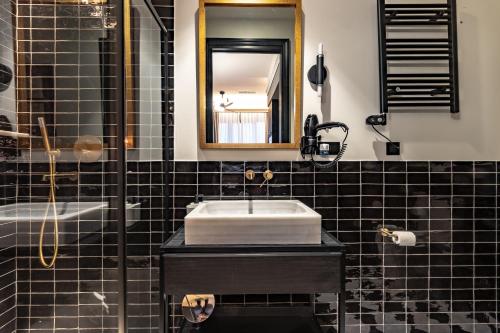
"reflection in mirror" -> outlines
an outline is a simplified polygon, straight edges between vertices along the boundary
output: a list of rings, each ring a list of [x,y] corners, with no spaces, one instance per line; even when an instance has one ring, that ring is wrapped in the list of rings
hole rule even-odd
[[[18,17],[18,26],[23,28],[17,30],[19,43],[17,45],[19,55],[36,53],[36,57],[30,56],[19,56],[17,65],[18,77],[18,100],[24,102],[18,103],[17,110],[18,132],[27,133],[39,138],[41,134],[37,119],[42,116],[46,122],[48,134],[53,146],[62,149],[71,149],[78,138],[83,135],[91,135],[102,139],[105,145],[109,147],[108,138],[112,137],[111,127],[106,125],[112,119],[107,119],[112,112],[114,96],[113,81],[115,66],[114,46],[115,32],[103,26],[103,19],[91,20],[82,12],[80,19],[95,23],[92,27],[79,29],[75,40],[73,29],[60,29],[54,41],[54,29],[41,29],[36,32],[42,35],[41,40],[53,41],[49,43],[39,43],[40,50],[32,51],[31,38],[31,21],[29,16]],[[54,18],[52,23],[67,20],[67,16],[73,15],[79,12],[79,2],[74,0],[39,1],[38,8],[50,8],[56,6],[60,7],[61,17]],[[43,149],[42,140],[37,139],[31,140],[26,138],[19,140],[19,147],[25,149],[34,148]],[[57,60],[54,64],[55,55],[49,57],[52,61],[35,60],[47,56],[41,44],[47,44],[49,48],[57,46]],[[97,5],[91,4],[87,10],[96,10]],[[51,21],[45,18],[46,22]]]
[[[249,7],[229,5],[225,6],[206,6],[205,11],[205,20],[199,23],[205,23],[205,39],[200,40],[205,50],[204,55],[200,53],[201,68],[206,68],[200,76],[203,97],[199,100],[204,101],[201,116],[202,124],[201,129],[202,145],[213,144],[205,147],[215,148],[234,147],[250,147],[254,145],[289,144],[293,145],[296,141],[295,129],[300,110],[296,111],[297,99],[300,89],[294,85],[297,67],[295,60],[301,61],[300,56],[296,58],[296,52],[300,51],[300,45],[296,49],[296,40],[300,40],[300,36],[296,36],[297,27],[296,20],[298,10],[293,6],[274,6],[270,5]]]
[[[224,53],[218,53],[213,56],[214,65],[213,72],[213,90],[212,94],[213,116],[212,124],[214,136],[214,142],[219,143],[266,143],[269,136],[268,118],[269,114],[268,103],[268,97],[274,95],[269,88],[271,66],[279,65],[279,56],[271,54],[254,55],[242,53],[238,54]],[[240,63],[246,63],[250,66],[241,66]],[[280,93],[275,89],[279,101]],[[215,93],[219,91],[220,97]]]
[[[290,92],[289,39],[207,39],[207,141],[215,143],[242,144],[263,143],[290,143]]]
[[[126,64],[126,102],[127,124],[127,159],[139,161],[158,161],[163,159],[162,122],[162,49],[163,36],[162,31],[148,7],[143,0],[130,0],[130,6],[128,35],[125,36],[126,40],[125,58]]]

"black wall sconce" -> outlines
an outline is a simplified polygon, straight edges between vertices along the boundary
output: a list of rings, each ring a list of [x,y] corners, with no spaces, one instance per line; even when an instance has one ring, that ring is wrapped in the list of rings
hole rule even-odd
[[[312,66],[308,72],[308,79],[310,83],[317,86],[318,97],[322,98],[323,92],[323,85],[327,77],[328,73],[324,65],[324,60],[323,43],[319,44],[319,45],[316,65]]]

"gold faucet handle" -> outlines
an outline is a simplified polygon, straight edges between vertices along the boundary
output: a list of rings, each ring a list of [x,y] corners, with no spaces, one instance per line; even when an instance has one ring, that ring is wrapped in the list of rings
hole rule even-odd
[[[256,175],[254,170],[250,169],[245,172],[245,178],[250,181],[253,181],[255,179]]]
[[[273,179],[274,175],[272,171],[270,170],[266,170],[263,174],[264,179],[263,183],[259,186],[261,187],[263,186],[271,180]]]

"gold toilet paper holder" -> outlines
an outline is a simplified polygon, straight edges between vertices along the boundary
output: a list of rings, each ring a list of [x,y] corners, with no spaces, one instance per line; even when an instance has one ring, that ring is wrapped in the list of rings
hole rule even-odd
[[[391,238],[393,243],[394,243],[399,246],[416,246],[417,242],[416,236],[413,232],[405,231],[395,231],[388,229],[390,228],[383,227],[379,227],[378,229],[378,233],[383,237]]]
[[[394,232],[387,228],[383,227],[382,227],[378,229],[378,233],[382,236],[385,237],[389,237],[393,239],[394,241],[397,240],[398,237]]]

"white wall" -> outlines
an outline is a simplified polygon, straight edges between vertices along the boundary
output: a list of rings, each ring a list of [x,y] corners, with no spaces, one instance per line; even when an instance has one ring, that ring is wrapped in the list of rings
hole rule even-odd
[[[393,141],[402,141],[402,160],[500,160],[500,83],[500,21],[497,16],[500,11],[500,0],[458,0],[460,89],[461,114],[455,116],[445,113],[422,113],[391,114],[385,132]],[[322,108],[324,119],[346,122],[350,127],[349,147],[344,160],[371,160],[384,158],[385,144],[365,123],[366,116],[379,113],[377,9],[375,0],[303,0],[304,26],[304,73],[314,63],[318,42],[324,42],[326,52],[326,64],[330,71],[329,84],[326,93],[325,103],[321,104],[308,82],[304,79],[303,117],[310,113],[319,113]],[[297,151],[277,150],[202,150],[198,147],[196,27],[198,0],[175,0],[175,157],[179,160],[291,160],[300,159]]]

